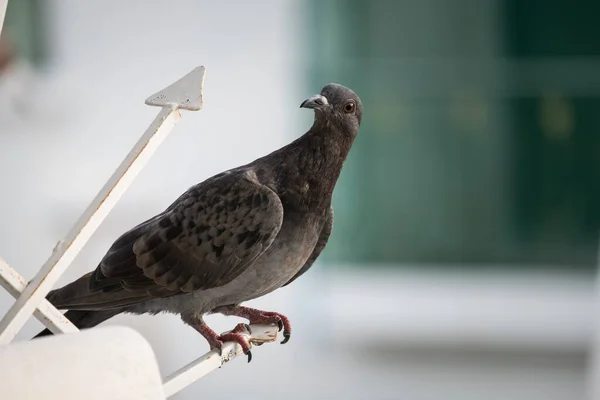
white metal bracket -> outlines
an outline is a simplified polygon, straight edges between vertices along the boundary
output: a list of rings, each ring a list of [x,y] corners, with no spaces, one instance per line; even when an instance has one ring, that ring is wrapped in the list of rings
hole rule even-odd
[[[59,317],[60,312],[45,301],[45,297],[130,185],[181,117],[178,109],[197,110],[202,108],[202,93],[205,70],[201,65],[178,81],[147,99],[146,104],[163,107],[157,116],[82,215],[64,239],[59,242],[46,262],[32,280],[24,287],[22,278],[11,268],[3,262],[0,271],[0,283],[12,294],[16,296],[16,301],[0,322],[0,345],[10,343],[32,314],[36,311],[36,315],[51,331],[74,331],[78,330],[63,317]]]
[[[3,25],[4,20],[8,3],[8,0],[0,0],[0,36],[1,36]]]
[[[34,312],[34,316],[48,328],[52,333],[68,333],[77,332],[78,330],[64,315],[47,301],[43,299]],[[26,284],[22,277],[2,259],[0,259],[0,283],[15,299],[22,293],[26,286]]]

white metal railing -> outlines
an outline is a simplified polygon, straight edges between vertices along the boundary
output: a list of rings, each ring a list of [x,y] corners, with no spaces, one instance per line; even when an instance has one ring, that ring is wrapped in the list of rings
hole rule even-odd
[[[138,141],[63,240],[59,241],[49,258],[32,280],[26,284],[23,278],[1,258],[0,261],[0,284],[17,300],[0,321],[0,345],[10,343],[22,328],[32,314],[53,333],[70,333],[79,331],[62,313],[47,301],[45,297],[68,267],[139,173],[181,117],[179,110],[198,111],[204,106],[202,92],[205,73],[205,68],[201,66],[196,68],[176,82],[146,99],[147,105],[162,107],[157,116]],[[236,342],[226,342],[220,355],[217,351],[209,352],[164,379],[164,391],[167,396],[171,396],[244,352]],[[252,327],[252,335],[247,337],[251,344],[270,342],[277,340],[277,326],[258,325]],[[0,30],[3,23],[7,0],[0,0]]]
[[[3,24],[5,17],[6,10],[7,8],[8,0],[0,0],[0,34],[1,36]]]
[[[48,259],[33,279],[20,293],[15,302],[0,322],[0,344],[7,344],[13,339],[55,284],[136,177],[180,118],[179,109],[198,110],[202,107],[202,87],[204,76],[204,67],[198,67],[181,79],[165,89],[148,98],[146,104],[163,107],[157,116],[82,215],[64,239],[59,242]],[[70,326],[64,319],[60,325]],[[53,323],[52,328],[56,329],[60,326]],[[71,325],[69,328],[72,332],[76,328]]]

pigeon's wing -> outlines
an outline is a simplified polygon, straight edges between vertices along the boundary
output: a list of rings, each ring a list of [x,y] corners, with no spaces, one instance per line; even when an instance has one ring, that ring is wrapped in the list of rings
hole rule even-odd
[[[259,182],[254,171],[235,170],[214,177],[190,189],[163,213],[129,231],[116,241],[91,276],[89,286],[92,291],[101,291],[103,296],[95,296],[111,303],[111,294],[115,294],[111,306],[124,306],[155,297],[164,297],[179,293],[208,289],[225,285],[237,277],[249,266],[270,246],[280,230],[283,219],[283,207],[279,198],[273,190]]]
[[[310,269],[325,247],[332,231],[333,225],[334,214],[332,206],[330,207],[326,220],[321,230],[317,243],[310,256],[301,269],[297,272],[295,276],[282,286],[287,286],[298,278]]]

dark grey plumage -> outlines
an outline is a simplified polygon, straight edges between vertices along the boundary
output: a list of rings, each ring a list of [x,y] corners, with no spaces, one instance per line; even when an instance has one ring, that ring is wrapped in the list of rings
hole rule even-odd
[[[340,85],[328,84],[320,93],[304,101],[301,106],[315,110],[314,124],[308,132],[288,145],[248,164],[216,175],[190,188],[162,213],[128,231],[115,241],[95,270],[67,285],[50,293],[46,298],[57,307],[69,310],[68,315],[79,328],[91,327],[121,312],[140,313],[170,312],[180,314],[184,321],[201,332],[213,347],[219,346],[219,338],[203,323],[202,316],[210,312],[244,316],[252,322],[285,322],[286,340],[289,336],[289,321],[280,314],[241,308],[240,303],[266,294],[291,283],[310,268],[326,246],[333,224],[332,194],[344,161],[358,132],[362,117],[362,104],[354,92]],[[49,334],[47,330],[37,336]]]

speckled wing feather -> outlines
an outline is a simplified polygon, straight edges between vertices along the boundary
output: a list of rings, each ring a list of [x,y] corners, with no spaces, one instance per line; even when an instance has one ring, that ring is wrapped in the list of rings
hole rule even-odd
[[[235,279],[261,254],[270,246],[280,229],[283,219],[283,208],[279,197],[269,188],[259,182],[254,172],[247,170],[234,170],[216,176],[191,188],[179,198],[163,213],[139,225],[123,235],[114,243],[89,279],[89,296],[78,294],[77,298],[56,300],[62,307],[81,308],[93,304],[95,309],[132,305],[149,299],[221,286]]]

